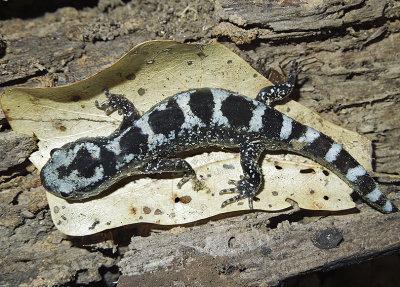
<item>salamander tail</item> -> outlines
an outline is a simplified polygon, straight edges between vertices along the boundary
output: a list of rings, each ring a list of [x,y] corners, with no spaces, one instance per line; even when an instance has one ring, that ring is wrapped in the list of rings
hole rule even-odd
[[[383,213],[388,213],[397,212],[398,208],[383,194],[378,184],[359,162],[350,155],[340,144],[336,143],[329,137],[321,133],[310,127],[304,126],[297,122],[293,122],[293,130],[304,130],[296,137],[289,139],[289,145],[295,152],[306,156],[310,158],[332,171],[343,180],[358,193],[365,202]]]

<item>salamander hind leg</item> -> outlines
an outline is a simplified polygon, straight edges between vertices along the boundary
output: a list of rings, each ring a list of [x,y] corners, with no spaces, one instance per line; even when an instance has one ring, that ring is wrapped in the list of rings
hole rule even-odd
[[[294,87],[297,75],[301,70],[297,65],[297,61],[293,61],[288,79],[286,82],[266,87],[260,90],[260,91],[255,99],[267,105],[270,105],[282,100],[290,95]]]
[[[112,94],[105,88],[104,93],[108,99],[100,104],[96,99],[95,106],[100,109],[105,110],[105,113],[108,115],[118,109],[118,113],[124,116],[124,122],[129,122],[139,118],[139,114],[136,109],[133,103],[128,100],[124,95],[120,94]]]
[[[259,162],[259,158],[263,148],[253,145],[249,145],[241,149],[240,156],[241,164],[243,171],[244,175],[237,181],[233,180],[229,180],[228,183],[231,184],[236,185],[236,187],[222,190],[221,189],[220,194],[238,193],[237,195],[227,200],[222,203],[221,207],[225,207],[227,205],[242,199],[248,198],[249,206],[250,209],[253,209],[253,200],[257,193],[258,193],[261,186],[262,180],[261,170]]]
[[[188,162],[182,159],[178,158],[173,158],[171,159],[161,159],[152,161],[142,168],[142,172],[150,174],[169,172],[183,173],[184,175],[177,185],[179,189],[186,183],[190,180],[192,181],[194,191],[195,190],[200,190],[203,186],[200,180],[198,180],[195,172],[191,166]]]

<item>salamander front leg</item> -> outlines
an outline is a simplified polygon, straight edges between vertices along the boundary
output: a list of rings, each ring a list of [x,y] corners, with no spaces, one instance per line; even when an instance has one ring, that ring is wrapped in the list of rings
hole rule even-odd
[[[221,207],[225,207],[227,205],[242,199],[244,198],[248,198],[249,204],[249,208],[253,210],[253,199],[259,191],[262,182],[261,167],[260,169],[259,158],[264,148],[253,145],[249,145],[241,149],[240,154],[241,165],[243,170],[244,175],[240,177],[240,181],[230,180],[227,182],[236,186],[237,187],[221,190],[219,194],[237,193],[239,194],[227,200],[222,203]]]
[[[123,115],[123,124],[130,125],[135,119],[139,118],[139,114],[136,109],[133,103],[127,99],[124,95],[120,94],[112,94],[105,88],[104,93],[108,99],[100,104],[96,99],[95,106],[100,109],[104,110],[107,115],[111,115],[116,109],[120,115]]]
[[[178,158],[173,158],[171,159],[164,159],[156,160],[147,164],[146,166],[142,168],[142,172],[150,174],[169,172],[184,173],[184,175],[177,185],[179,189],[187,182],[192,179],[193,189],[195,190],[199,190],[203,187],[201,181],[197,179],[195,172],[188,162],[182,159]]]
[[[277,102],[282,100],[290,95],[294,87],[297,75],[301,70],[297,65],[296,61],[293,61],[292,64],[289,76],[287,81],[283,83],[270,86],[262,88],[255,99],[267,105],[271,105]]]

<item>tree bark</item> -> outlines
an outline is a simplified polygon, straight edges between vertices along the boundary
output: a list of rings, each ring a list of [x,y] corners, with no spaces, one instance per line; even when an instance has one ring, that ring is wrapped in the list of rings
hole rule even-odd
[[[370,137],[374,144],[376,175],[387,191],[394,191],[388,196],[399,206],[400,162],[399,134],[400,130],[400,21],[400,3],[394,0],[304,1],[293,0],[273,1],[233,1],[229,0],[186,2],[157,1],[153,0],[128,2],[105,0],[93,5],[72,7],[65,4],[43,8],[31,7],[30,1],[25,1],[24,14],[10,1],[0,2],[0,68],[0,93],[17,86],[52,86],[69,83],[85,78],[111,64],[135,45],[147,40],[168,39],[192,43],[207,43],[214,37],[237,53],[259,71],[267,73],[269,68],[279,69],[295,58],[303,66],[294,98],[332,122]],[[134,283],[140,286],[211,286],[273,286],[292,276],[318,270],[328,270],[391,253],[398,253],[400,249],[400,214],[383,215],[362,203],[358,205],[360,212],[321,213],[301,211],[281,213],[262,213],[230,214],[180,227],[166,227],[141,224],[82,238],[65,237],[54,228],[37,171],[25,161],[34,147],[32,137],[17,138],[10,130],[3,113],[0,113],[0,134],[3,154],[9,158],[0,167],[1,242],[0,281],[5,286],[34,286],[100,283],[111,285],[118,277],[118,265],[122,274],[118,285],[125,286]]]

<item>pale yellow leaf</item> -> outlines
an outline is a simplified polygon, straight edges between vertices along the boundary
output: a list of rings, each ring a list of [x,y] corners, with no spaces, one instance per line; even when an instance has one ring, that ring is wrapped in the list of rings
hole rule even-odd
[[[39,140],[39,151],[31,156],[32,162],[40,169],[48,159],[51,149],[82,137],[108,135],[117,128],[121,120],[117,113],[107,116],[93,105],[95,100],[104,101],[103,89],[108,88],[113,93],[122,93],[133,102],[138,110],[143,113],[163,99],[181,91],[200,87],[223,88],[254,98],[260,89],[272,84],[242,59],[221,44],[214,42],[201,48],[171,41],[150,41],[137,46],[110,67],[82,81],[61,87],[32,89],[20,88],[5,92],[1,99],[2,107],[13,129],[17,132],[36,135]],[[179,190],[176,185],[180,178],[162,177],[142,177],[134,179],[113,192],[94,199],[81,202],[70,202],[47,193],[53,220],[61,232],[71,235],[88,235],[107,229],[138,222],[146,222],[162,224],[180,224],[194,221],[221,213],[249,209],[246,200],[221,208],[221,203],[232,195],[219,195],[219,190],[229,187],[227,179],[238,179],[242,173],[237,153],[211,152],[185,158],[195,169],[204,182],[205,188],[199,191],[192,190],[191,183],[186,184]],[[254,205],[255,209],[273,211],[291,208],[290,200],[297,203],[300,208],[320,210],[340,210],[355,207],[350,197],[351,189],[334,174],[325,175],[321,166],[300,156],[292,155],[274,155],[266,154],[262,166],[264,178],[264,187]],[[327,134],[343,145],[367,170],[371,170],[371,148],[369,140],[353,132],[346,130],[324,120],[315,113],[292,100],[284,105],[278,105],[277,109],[297,120]],[[300,173],[305,169],[310,173]]]

